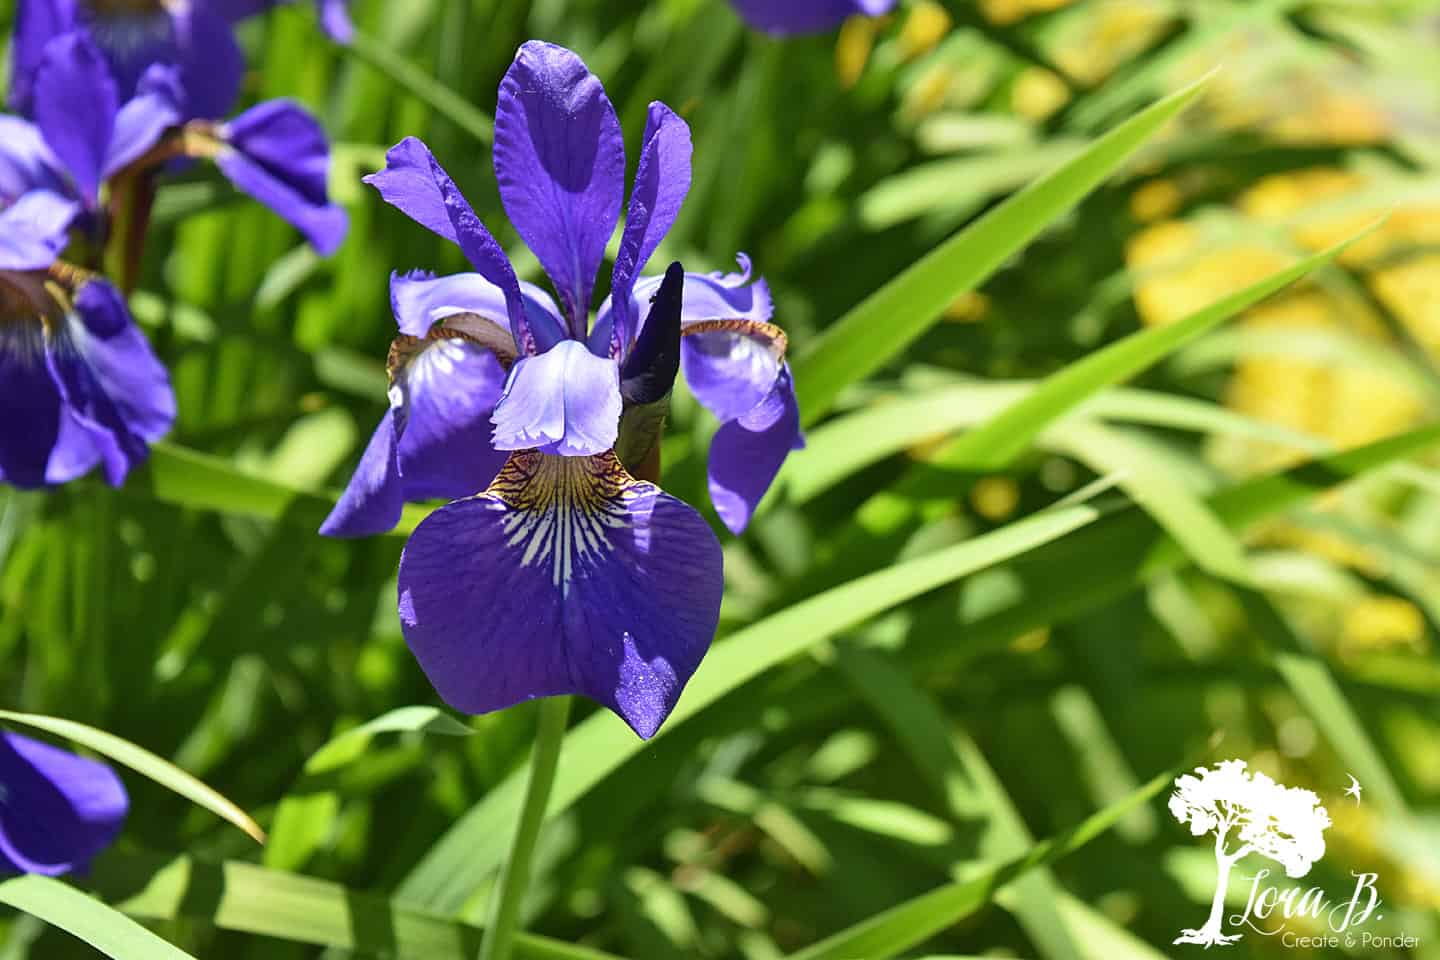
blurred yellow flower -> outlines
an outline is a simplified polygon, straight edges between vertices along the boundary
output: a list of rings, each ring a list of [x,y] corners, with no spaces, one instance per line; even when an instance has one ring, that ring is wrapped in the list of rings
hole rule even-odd
[[[1425,652],[1426,625],[1423,613],[1410,601],[1397,596],[1374,595],[1351,605],[1345,615],[1341,638],[1341,654],[1351,655],[1373,650],[1407,647],[1419,652]]]

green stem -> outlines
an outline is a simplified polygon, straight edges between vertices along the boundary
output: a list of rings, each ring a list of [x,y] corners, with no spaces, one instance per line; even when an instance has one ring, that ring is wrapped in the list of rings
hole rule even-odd
[[[509,960],[519,926],[520,907],[529,885],[531,864],[537,840],[544,821],[570,708],[569,696],[548,698],[541,701],[539,723],[531,758],[531,770],[521,815],[509,856],[491,898],[490,918],[485,927],[479,956],[481,960]]]

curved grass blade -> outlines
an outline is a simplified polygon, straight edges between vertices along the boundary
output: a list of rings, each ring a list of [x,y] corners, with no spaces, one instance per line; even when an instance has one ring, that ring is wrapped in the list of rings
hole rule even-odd
[[[1335,259],[1352,244],[1371,234],[1380,224],[1376,223],[1338,244],[1217,301],[1177,322],[1136,332],[1069,365],[1044,380],[1035,390],[947,447],[941,459],[946,466],[994,471],[1008,465],[1048,426],[1102,389],[1130,378],[1192,340]]]
[[[268,867],[287,870],[299,870],[321,846],[339,811],[340,797],[334,786],[334,775],[337,770],[362,757],[375,737],[384,733],[418,733],[468,737],[474,730],[438,708],[423,706],[399,708],[340,734],[318,749],[307,761],[297,782],[278,804],[264,858]]]
[[[115,960],[196,960],[191,955],[170,944],[129,917],[57,879],[35,875],[24,875],[0,882],[0,902],[34,916],[76,937]]]
[[[26,726],[56,735],[82,745],[129,768],[217,815],[239,828],[258,843],[265,844],[265,833],[254,820],[239,807],[209,786],[157,755],[116,735],[73,721],[53,717],[0,710],[0,720]]]
[[[936,588],[1054,541],[1094,521],[1099,514],[1093,507],[1079,506],[1037,514],[991,533],[920,558],[863,576],[779,612],[717,644],[708,655],[704,669],[697,673],[659,735],[668,734],[743,683],[825,639]],[[519,812],[524,785],[524,770],[510,776],[456,823],[435,845],[399,889],[399,899],[445,913],[457,912],[499,863],[504,853],[508,826]],[[611,716],[597,713],[576,726],[566,738],[547,812],[552,817],[571,806],[608,775],[645,751],[647,745]]]
[[[214,866],[183,856],[173,860],[111,853],[97,864],[96,885],[117,910],[150,921],[190,920],[212,925],[221,929],[356,952],[360,955],[438,960],[473,960],[479,948],[480,928],[450,919],[402,907],[388,900],[326,881],[233,861]],[[514,956],[523,960],[617,960],[611,954],[523,933],[517,938]]]
[[[1101,137],[1075,158],[1016,194],[919,260],[836,322],[795,363],[795,379],[805,422],[813,423],[826,413],[843,388],[874,373],[933,325],[947,305],[988,278],[998,268],[1115,171],[1202,92],[1203,79],[1154,104]]]
[[[1037,867],[1048,865],[1102,835],[1134,808],[1150,800],[1170,785],[1176,771],[1161,773],[1125,799],[1105,809],[1061,835],[1034,846],[1025,854],[990,868],[972,878],[947,884],[840,932],[791,956],[791,960],[846,960],[857,957],[878,960],[894,957],[982,909],[998,890]]]

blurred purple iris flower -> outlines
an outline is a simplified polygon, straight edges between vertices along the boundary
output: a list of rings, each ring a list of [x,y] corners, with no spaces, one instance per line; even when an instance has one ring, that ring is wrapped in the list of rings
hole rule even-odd
[[[61,65],[90,56],[82,42],[58,47],[68,58],[48,61],[37,86],[38,125],[0,115],[0,426],[0,481],[23,487],[62,484],[102,465],[107,480],[117,487],[172,425],[176,407],[168,376],[133,321],[120,294],[106,280],[60,261],[73,225],[94,225],[100,180],[148,149],[174,117],[161,95],[140,94],[118,111],[100,109],[84,95],[75,100]],[[155,87],[163,87],[163,76],[154,75]]]
[[[741,16],[753,28],[776,35],[783,35],[822,32],[837,26],[848,17],[856,15],[877,16],[887,13],[896,5],[897,0],[730,0]]]
[[[105,59],[86,32],[76,31],[52,37],[37,63],[30,92],[29,112],[68,192],[81,202],[93,233],[103,232],[90,215],[98,213],[101,183],[144,158],[166,138],[169,156],[148,156],[149,167],[156,167],[171,155],[210,158],[234,185],[295,226],[320,253],[327,255],[339,248],[348,226],[345,211],[329,202],[327,184],[329,149],[323,130],[300,106],[284,100],[265,101],[223,124],[194,119],[179,129],[183,116],[177,68],[152,64],[136,84],[134,96],[121,106],[121,91]],[[12,152],[8,141],[0,144],[0,154]]]
[[[718,620],[723,571],[720,545],[694,509],[632,474],[651,472],[670,389],[682,364],[693,392],[723,422],[711,450],[711,491],[730,528],[741,530],[789,451],[801,443],[793,386],[783,360],[785,336],[768,322],[772,305],[763,281],[751,284],[747,260],[740,274],[685,274],[677,263],[662,278],[639,275],[679,213],[691,181],[688,125],[662,103],[651,104],[608,299],[588,324],[594,281],[624,200],[625,153],[618,119],[601,85],[574,52],[535,41],[522,47],[500,87],[493,162],[506,212],[558,290],[559,307],[540,288],[520,283],[504,253],[425,145],[412,137],[391,148],[386,169],[366,180],[409,217],[460,246],[478,272],[437,279],[422,274],[393,277],[392,299],[401,334],[391,351],[391,403],[341,501],[322,529],[328,535],[359,536],[391,529],[406,499],[469,497],[434,511],[411,536],[402,558],[399,579],[400,616],[407,640],[440,695],[455,708],[480,714],[540,696],[581,693],[614,710],[643,738],[655,734],[707,650]]]
[[[128,812],[128,798],[120,780],[108,766],[20,735],[0,730],[0,873],[13,872],[52,875],[87,871],[91,860],[114,841]]]
[[[181,106],[185,118],[214,119],[226,115],[235,103],[246,64],[233,32],[234,23],[285,0],[18,0],[12,55],[11,103],[21,113],[29,114],[35,75],[49,42],[59,35],[79,31],[88,34],[110,63],[122,97],[132,97],[149,67],[157,63],[175,66],[183,93]],[[324,26],[334,39],[347,43],[354,32],[346,10],[347,0],[317,0]]]

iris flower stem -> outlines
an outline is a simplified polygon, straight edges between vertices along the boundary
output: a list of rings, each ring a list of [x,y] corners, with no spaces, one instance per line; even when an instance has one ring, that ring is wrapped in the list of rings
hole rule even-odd
[[[509,960],[519,926],[520,907],[529,884],[533,855],[546,812],[570,709],[570,696],[549,697],[541,701],[538,729],[531,756],[531,768],[523,807],[509,855],[493,894],[489,921],[485,928],[479,956],[480,960]]]

